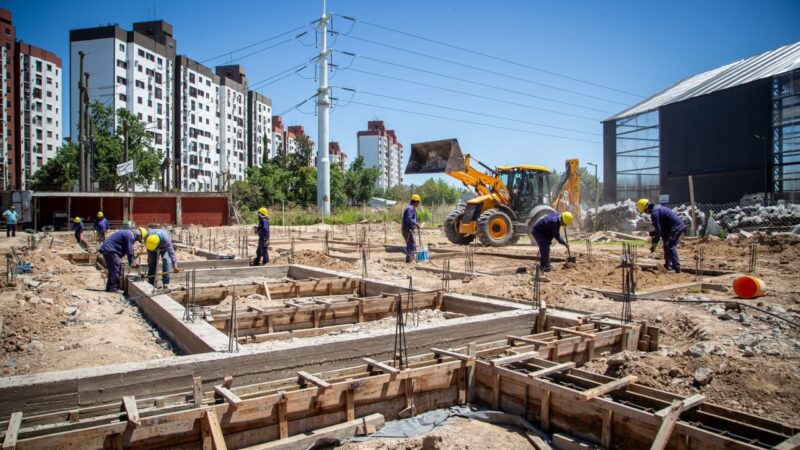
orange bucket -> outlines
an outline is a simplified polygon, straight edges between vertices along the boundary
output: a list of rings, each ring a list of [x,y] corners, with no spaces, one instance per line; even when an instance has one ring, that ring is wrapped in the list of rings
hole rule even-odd
[[[733,289],[735,293],[739,298],[750,299],[764,295],[766,288],[766,284],[762,279],[751,276],[742,276],[734,280],[733,285]]]

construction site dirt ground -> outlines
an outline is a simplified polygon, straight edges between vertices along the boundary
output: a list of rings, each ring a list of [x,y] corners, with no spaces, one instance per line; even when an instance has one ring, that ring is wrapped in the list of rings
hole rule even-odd
[[[774,316],[748,308],[741,311],[726,310],[723,304],[682,304],[642,300],[633,303],[633,318],[661,326],[660,351],[599,355],[585,367],[595,372],[617,376],[633,373],[641,384],[684,395],[702,392],[708,402],[800,426],[800,337],[798,329]],[[176,354],[123,295],[103,293],[104,277],[92,267],[74,265],[54,254],[80,251],[69,233],[56,233],[52,249],[48,242],[22,259],[34,263],[33,279],[40,284],[37,289],[19,282],[16,287],[3,286],[0,296],[0,312],[5,324],[0,361],[3,376],[110,364],[172,356]],[[441,270],[445,257],[449,258],[451,271],[465,271],[465,248],[449,244],[438,229],[424,230],[421,240],[430,247],[432,259],[424,263],[402,263],[402,241],[396,223],[346,226],[272,227],[271,264],[292,262],[362,275],[365,266],[368,277],[407,284],[411,278],[416,289],[442,288]],[[694,254],[703,249],[703,267],[732,274],[702,277],[703,282],[731,287],[734,278],[748,269],[752,244],[756,245],[758,260],[754,274],[766,281],[767,294],[749,303],[797,324],[800,320],[800,275],[797,270],[800,257],[800,237],[787,235],[706,240],[684,239],[679,249],[684,268],[695,267]],[[584,241],[577,235],[571,248],[578,261],[576,268],[563,268],[563,262],[553,262],[556,270],[546,274],[541,287],[541,297],[549,307],[569,308],[620,317],[622,305],[591,289],[621,291],[620,243],[594,243],[590,260]],[[492,295],[531,301],[533,293],[532,276],[537,248],[526,243],[504,248],[487,248],[474,245],[473,267],[475,272],[502,274],[469,276],[448,280],[451,292]],[[224,255],[254,257],[256,240],[251,227],[223,227],[211,229],[191,228],[195,246]],[[651,291],[698,280],[694,273],[670,274],[637,270],[637,292]],[[734,299],[733,293],[693,288],[673,292],[669,298],[703,300]],[[660,248],[653,256],[642,246],[638,251],[639,263],[662,264]],[[28,237],[20,233],[16,240],[0,238],[0,251],[7,252],[11,244],[24,245]],[[369,243],[368,264],[362,264],[356,242]],[[178,260],[203,259],[182,248]],[[554,258],[565,258],[565,249],[557,243],[552,250]],[[185,241],[189,231],[175,230],[176,241]],[[250,233],[248,249],[243,249],[239,236]],[[421,442],[408,447],[363,447],[368,448],[428,448]],[[324,253],[327,229],[329,254]]]

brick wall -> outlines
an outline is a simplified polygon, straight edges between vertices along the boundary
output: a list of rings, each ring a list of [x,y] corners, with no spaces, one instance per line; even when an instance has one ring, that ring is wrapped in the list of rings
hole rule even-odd
[[[227,225],[227,208],[228,210],[227,198],[221,197],[203,198],[189,197],[185,197],[181,199],[182,211],[182,224],[187,225],[194,224],[208,227],[215,226]]]
[[[134,199],[133,208],[133,221],[140,226],[145,226],[149,224],[175,224],[177,219],[176,210],[176,197],[138,197]]]

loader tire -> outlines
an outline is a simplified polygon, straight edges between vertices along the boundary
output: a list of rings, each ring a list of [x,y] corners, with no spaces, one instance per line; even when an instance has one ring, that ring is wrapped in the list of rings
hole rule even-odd
[[[507,245],[514,235],[513,224],[509,216],[505,213],[497,209],[489,209],[481,214],[477,222],[477,236],[481,243],[487,246],[492,246],[497,247]]]
[[[464,210],[463,208],[458,208],[447,215],[443,224],[443,231],[448,240],[453,243],[459,245],[468,245],[474,240],[475,236],[473,235],[463,235],[458,232],[458,227],[463,216]]]

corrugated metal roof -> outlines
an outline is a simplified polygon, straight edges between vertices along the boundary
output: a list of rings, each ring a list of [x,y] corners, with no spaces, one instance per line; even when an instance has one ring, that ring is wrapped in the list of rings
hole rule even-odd
[[[662,106],[700,96],[776,75],[800,68],[800,42],[788,45],[702,73],[681,81],[667,88],[634,106],[605,120],[613,120],[638,114],[656,109]]]

